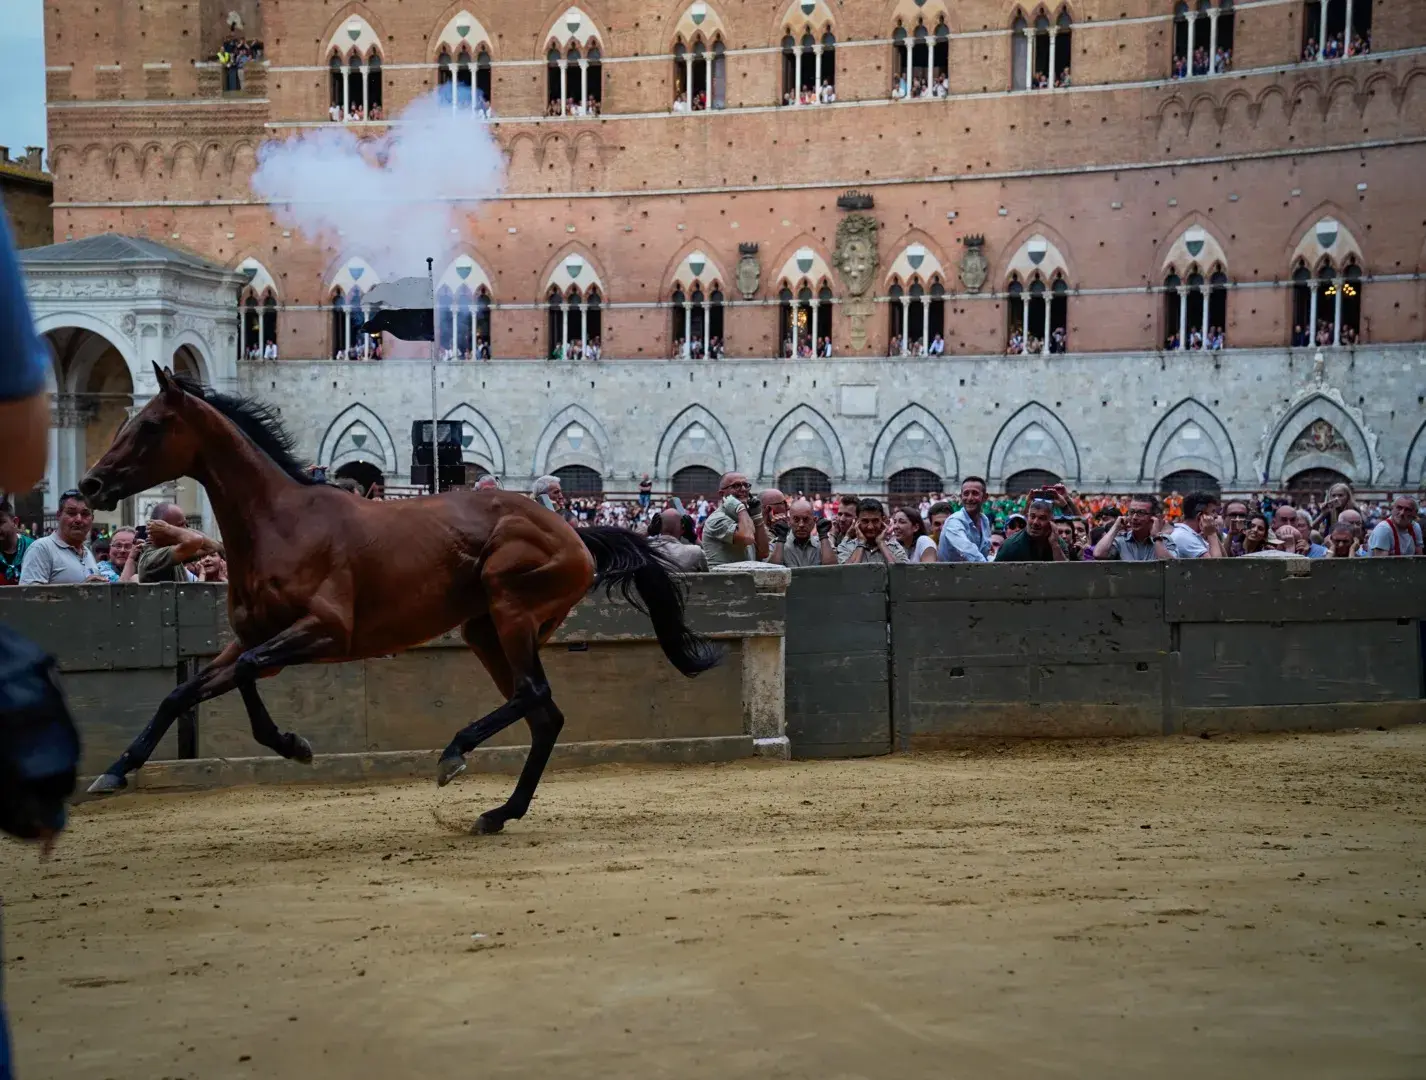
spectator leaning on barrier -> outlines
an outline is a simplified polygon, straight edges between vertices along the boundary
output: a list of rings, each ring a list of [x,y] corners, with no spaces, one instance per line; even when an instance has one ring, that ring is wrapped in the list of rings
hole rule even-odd
[[[1390,516],[1376,525],[1371,534],[1370,547],[1372,556],[1413,556],[1425,553],[1421,525],[1417,522],[1418,508],[1415,498],[1403,495],[1394,500]]]
[[[1054,535],[1053,524],[1053,512],[1056,505],[1065,505],[1063,485],[1050,490],[1056,499],[1036,498],[1030,502],[1024,528],[1009,536],[996,554],[995,562],[1066,561],[1066,554]]]
[[[865,498],[858,501],[856,524],[852,534],[843,539],[837,549],[837,558],[840,565],[860,565],[902,563],[908,562],[907,553],[898,541],[887,535],[887,522],[881,501],[873,498]]]
[[[716,508],[705,521],[702,536],[702,547],[710,567],[767,557],[768,539],[758,500],[751,495],[750,483],[744,474],[728,473],[721,478]]]
[[[107,579],[101,574],[87,542],[93,522],[93,511],[78,490],[61,493],[57,524],[54,532],[30,544],[24,558],[19,584],[24,585],[107,583]]]
[[[1218,531],[1216,511],[1218,504],[1217,497],[1205,492],[1193,492],[1183,497],[1182,504],[1183,519],[1175,525],[1169,537],[1168,545],[1173,557],[1178,559],[1219,558],[1224,554]]]
[[[33,541],[31,537],[20,532],[18,520],[15,516],[11,505],[8,501],[0,500],[0,586],[19,584],[21,569],[26,551]]]
[[[685,539],[691,520],[677,509],[664,509],[649,522],[649,542],[658,555],[684,573],[706,572],[709,568],[706,556],[701,547]]]
[[[138,581],[143,584],[170,582],[186,582],[191,578],[183,564],[199,556],[222,551],[221,546],[198,531],[186,528],[186,515],[175,503],[163,502],[154,506],[150,514],[147,544],[138,559]]]
[[[805,499],[797,499],[791,503],[788,521],[785,525],[775,526],[769,561],[792,569],[813,566],[837,564],[836,552],[829,538],[832,522],[826,519],[818,520],[811,503]]]
[[[1173,557],[1168,549],[1162,521],[1158,516],[1159,509],[1157,499],[1149,494],[1131,497],[1127,515],[1115,515],[1103,536],[1093,546],[1092,556],[1095,561],[1145,561],[1168,560]]]
[[[986,562],[990,557],[990,537],[993,525],[982,509],[985,501],[986,485],[983,478],[972,476],[964,479],[961,489],[961,509],[950,515],[940,533],[936,557],[942,562]]]

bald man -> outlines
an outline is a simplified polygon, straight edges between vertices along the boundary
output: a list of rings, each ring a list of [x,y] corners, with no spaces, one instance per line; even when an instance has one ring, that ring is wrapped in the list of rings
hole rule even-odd
[[[709,568],[706,556],[702,548],[685,539],[686,516],[676,509],[669,508],[662,511],[651,520],[649,526],[649,542],[659,556],[683,573],[707,572]]]
[[[774,532],[776,526],[787,523],[788,517],[788,503],[784,494],[779,489],[765,489],[760,495],[761,508],[765,524],[770,534]]]
[[[770,562],[792,568],[837,564],[836,552],[828,536],[831,524],[830,520],[817,521],[812,504],[807,499],[797,499],[791,505],[789,515],[789,529],[776,531],[769,558]]]
[[[768,534],[764,524],[759,500],[751,494],[750,482],[745,475],[732,471],[721,478],[715,508],[703,525],[702,547],[710,567],[736,562],[766,559],[768,552]]]
[[[180,507],[170,502],[161,502],[153,507],[148,526],[148,538],[137,565],[137,579],[140,583],[185,582],[190,579],[182,564],[203,555],[223,553],[221,545],[186,525],[186,515]]]

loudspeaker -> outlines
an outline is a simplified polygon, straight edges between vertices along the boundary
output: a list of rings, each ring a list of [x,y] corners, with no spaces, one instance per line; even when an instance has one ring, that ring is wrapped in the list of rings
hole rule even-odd
[[[459,448],[461,444],[461,421],[444,420],[437,423],[437,443],[441,446],[452,446]],[[431,439],[431,420],[421,421],[417,420],[412,425],[412,447],[424,447],[429,450]]]
[[[443,463],[437,470],[438,491],[444,491],[465,486],[466,477],[465,464],[448,465]],[[413,486],[429,489],[431,470],[430,464],[413,464],[411,471],[410,481]]]

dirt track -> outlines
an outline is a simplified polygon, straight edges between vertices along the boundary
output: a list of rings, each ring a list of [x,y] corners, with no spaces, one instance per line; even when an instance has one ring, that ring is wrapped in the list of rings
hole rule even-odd
[[[769,1078],[1295,1077],[1419,1077],[1426,1075],[1426,917],[1422,875],[1426,728],[1297,738],[1050,744],[862,762],[594,770],[549,776],[529,818],[496,838],[457,831],[506,794],[508,778],[479,776],[438,792],[433,783],[360,788],[255,789],[188,796],[138,796],[80,809],[55,862],[6,847],[0,889],[6,901],[8,987],[22,1078],[365,1080],[412,1077]]]

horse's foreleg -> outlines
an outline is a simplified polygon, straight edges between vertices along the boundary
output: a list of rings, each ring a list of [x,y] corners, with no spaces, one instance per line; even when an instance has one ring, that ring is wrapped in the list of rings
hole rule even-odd
[[[249,719],[254,740],[285,758],[304,764],[311,764],[313,760],[312,747],[306,739],[294,732],[281,732],[272,719],[259,695],[256,683],[250,680],[240,682],[239,688]]]
[[[90,794],[103,795],[122,791],[127,785],[126,775],[141,767],[149,758],[174,721],[181,715],[199,704],[228,692],[237,685],[235,664],[242,650],[241,643],[234,642],[225,647],[215,658],[192,678],[178,687],[161,702],[154,716],[142,732],[109,768],[95,780],[88,790]]]

